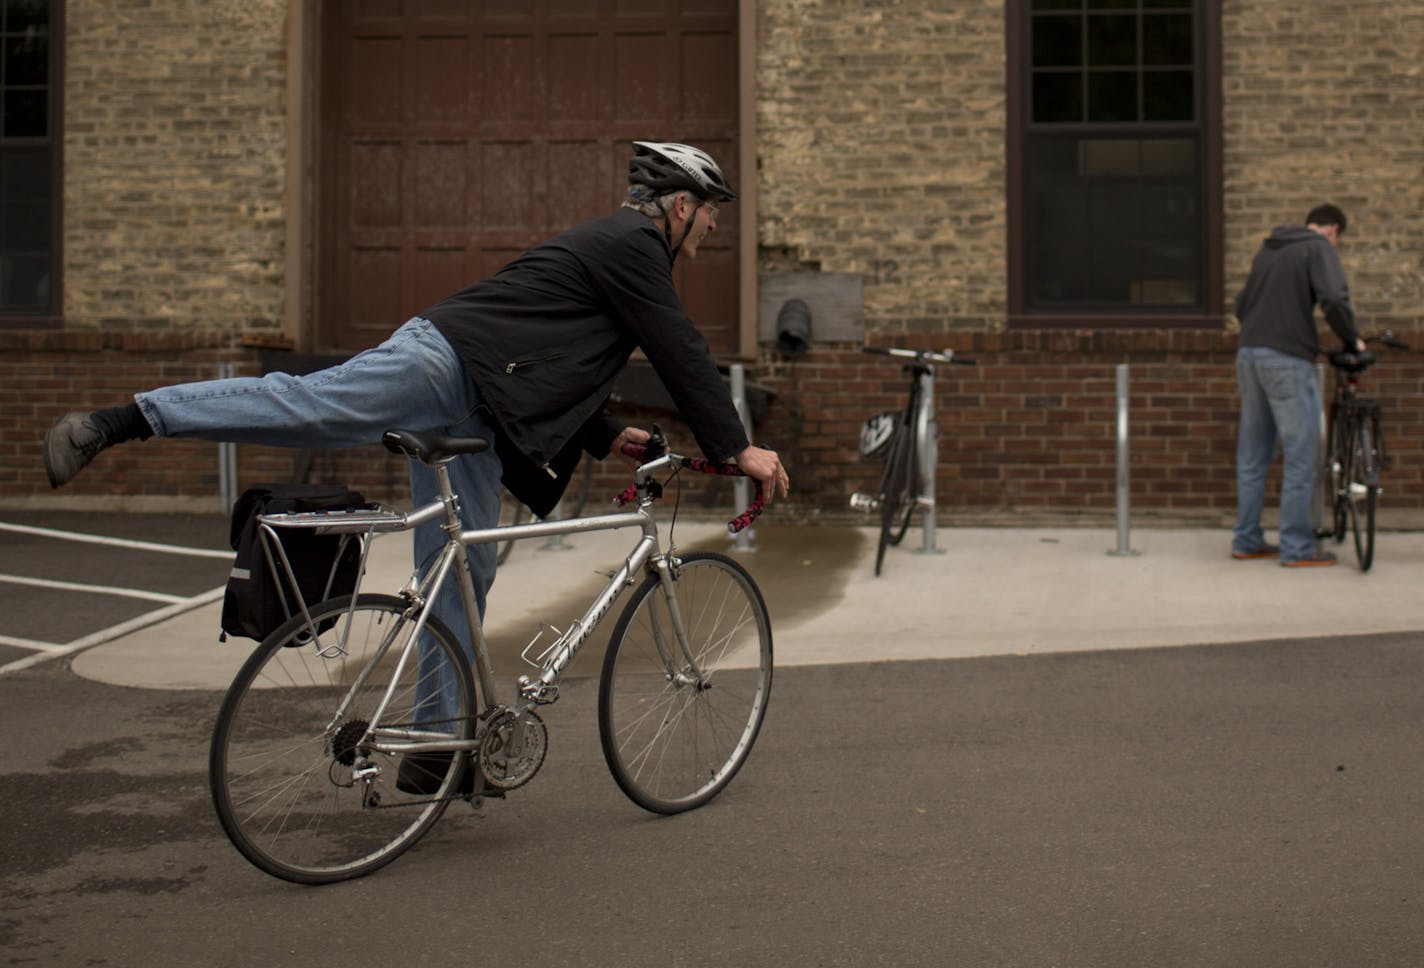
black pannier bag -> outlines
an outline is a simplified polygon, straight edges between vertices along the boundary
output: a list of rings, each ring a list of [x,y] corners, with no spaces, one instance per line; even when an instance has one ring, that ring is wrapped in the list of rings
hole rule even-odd
[[[294,590],[277,547],[264,548],[271,540],[257,519],[260,514],[345,510],[368,507],[362,495],[341,485],[272,483],[255,485],[244,491],[232,508],[230,543],[236,555],[226,588],[221,620],[223,633],[262,640],[293,614],[301,614],[301,602],[309,608],[323,599],[351,593],[356,587],[361,555],[361,542],[356,535],[319,535],[306,528],[271,528],[284,550],[297,584]]]

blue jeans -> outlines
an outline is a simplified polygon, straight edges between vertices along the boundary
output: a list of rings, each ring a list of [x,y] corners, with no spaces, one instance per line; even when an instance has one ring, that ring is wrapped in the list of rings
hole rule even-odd
[[[303,376],[273,373],[260,378],[246,377],[177,385],[134,395],[155,435],[304,448],[331,448],[375,444],[386,429],[397,428],[493,439],[493,431],[475,388],[452,348],[431,322],[416,316],[383,343],[333,367]],[[467,530],[491,527],[498,523],[501,465],[493,449],[456,458],[449,466],[454,492],[459,495],[463,525]],[[468,657],[473,655],[456,580],[450,576],[433,605],[434,612],[459,638]],[[481,618],[496,569],[496,545],[484,544],[467,548]],[[416,566],[427,569],[445,542],[439,521],[419,526],[413,535]],[[435,472],[419,462],[410,461],[412,499],[417,507],[439,498]]]
[[[1290,561],[1310,557],[1316,550],[1311,505],[1319,446],[1321,395],[1314,365],[1310,361],[1263,347],[1246,346],[1237,351],[1237,377],[1242,400],[1237,450],[1238,515],[1233,534],[1232,551],[1245,553],[1258,550],[1266,543],[1260,526],[1267,475],[1279,439],[1282,448],[1283,472],[1280,502],[1279,537],[1281,561]]]

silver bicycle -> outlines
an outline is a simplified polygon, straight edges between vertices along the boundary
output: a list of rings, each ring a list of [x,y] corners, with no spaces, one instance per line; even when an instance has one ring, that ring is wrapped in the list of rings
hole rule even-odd
[[[236,848],[260,870],[290,881],[316,885],[358,877],[380,868],[414,845],[455,799],[479,806],[526,784],[543,764],[549,736],[537,709],[558,699],[560,677],[624,591],[636,586],[608,641],[599,684],[598,717],[603,753],[618,787],[640,807],[667,815],[702,806],[720,793],[746,762],[766,714],[773,669],[771,624],[761,593],[746,569],[720,553],[662,550],[652,508],[666,480],[685,468],[725,474],[737,471],[664,451],[656,434],[621,501],[632,509],[580,518],[463,532],[446,465],[453,457],[485,449],[486,441],[391,430],[382,438],[387,448],[435,467],[441,498],[408,513],[387,509],[264,515],[265,527],[359,536],[366,556],[372,538],[440,520],[448,539],[424,577],[417,571],[396,595],[357,593],[299,607],[296,614],[260,644],[238,673],[219,711],[210,751],[210,785],[218,817]],[[512,696],[500,701],[477,614],[465,545],[626,528],[639,532],[634,547],[581,618],[532,659],[537,674],[519,676]],[[473,668],[454,633],[426,608],[449,579],[458,582],[474,652]],[[738,531],[761,513],[761,494],[729,527]]]

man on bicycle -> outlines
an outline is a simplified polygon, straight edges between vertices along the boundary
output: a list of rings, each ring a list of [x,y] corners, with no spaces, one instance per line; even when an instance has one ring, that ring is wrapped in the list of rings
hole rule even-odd
[[[1247,281],[1235,300],[1235,313],[1241,324],[1236,373],[1242,399],[1237,450],[1238,515],[1233,534],[1232,557],[1238,559],[1278,557],[1284,566],[1327,566],[1337,563],[1334,554],[1317,548],[1310,510],[1318,452],[1321,399],[1313,361],[1320,350],[1314,311],[1318,303],[1330,327],[1345,345],[1365,349],[1355,325],[1345,274],[1336,247],[1348,224],[1343,211],[1327,203],[1310,210],[1305,225],[1276,227],[1256,255]],[[1260,523],[1267,475],[1278,438],[1282,446],[1283,474],[1280,502],[1279,546],[1266,543]]]
[[[649,435],[614,420],[603,411],[614,381],[634,349],[641,349],[657,371],[707,459],[734,463],[762,484],[767,501],[788,491],[788,475],[774,451],[751,446],[706,342],[682,308],[670,272],[678,255],[695,258],[701,241],[717,227],[718,206],[737,197],[714,160],[699,149],[675,143],[638,142],[629,166],[629,200],[615,213],[575,227],[525,253],[489,279],[476,282],[410,319],[385,342],[334,367],[304,376],[280,374],[185,384],[135,394],[135,403],[61,417],[45,436],[45,466],[52,487],[67,483],[103,449],[125,441],[160,436],[310,448],[374,444],[389,427],[490,439],[494,449],[456,458],[449,469],[468,530],[497,525],[500,482],[539,515],[553,510],[583,450],[598,458]],[[495,569],[495,545],[486,543],[468,549],[481,615]],[[410,468],[413,501],[421,505],[439,497],[432,469],[412,461]],[[414,558],[421,563],[444,543],[438,523],[416,529]],[[450,582],[435,609],[450,628],[463,631],[456,583]]]

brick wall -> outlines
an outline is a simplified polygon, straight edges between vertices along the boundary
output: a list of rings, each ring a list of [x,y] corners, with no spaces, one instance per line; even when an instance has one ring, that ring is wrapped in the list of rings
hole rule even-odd
[[[1368,325],[1417,326],[1424,317],[1424,111],[1424,3],[1326,0],[1227,0],[1223,4],[1223,113],[1227,296],[1239,289],[1259,241],[1276,224],[1302,221],[1312,205],[1333,199],[1352,219],[1342,252],[1357,310]]]
[[[791,264],[864,275],[866,323],[880,332],[937,331],[1002,324],[1006,296],[1004,7],[1002,0],[930,0],[918,3],[868,2],[861,0],[770,0],[762,5],[761,48],[757,66],[760,175],[760,243],[769,259],[785,253]]]
[[[759,5],[758,112],[761,270],[811,269],[864,275],[867,340],[930,348],[948,345],[982,359],[980,368],[944,372],[939,389],[942,441],[938,489],[945,522],[1015,515],[1110,516],[1114,503],[1114,366],[1132,364],[1133,510],[1183,519],[1219,521],[1231,517],[1235,409],[1230,322],[1215,332],[1006,332],[1004,0],[767,0]],[[211,376],[222,360],[256,373],[256,356],[235,335],[275,329],[282,309],[284,0],[231,3],[70,0],[66,99],[66,332],[0,337],[0,501],[106,501],[111,495],[211,501],[217,476],[215,445],[164,441],[104,455],[104,474],[54,494],[44,486],[35,443],[51,418],[69,407],[109,404],[142,387]],[[1424,67],[1424,0],[1396,3],[1308,0],[1223,0],[1225,307],[1243,279],[1258,240],[1277,223],[1299,220],[1318,199],[1332,198],[1353,216],[1343,255],[1362,317],[1424,346]],[[795,363],[764,353],[748,375],[776,395],[758,436],[782,450],[796,477],[795,514],[843,519],[849,493],[874,484],[877,468],[854,455],[860,419],[898,404],[904,389],[896,368],[844,345],[819,345]],[[1384,401],[1396,465],[1386,482],[1385,514],[1424,509],[1424,357],[1397,357],[1371,374],[1371,388]],[[318,470],[394,500],[404,493],[404,469],[373,447]],[[246,481],[290,473],[291,453],[243,446],[240,477]],[[713,485],[691,489],[693,506],[722,506],[728,499]],[[619,475],[605,474],[596,493],[610,489]]]
[[[230,331],[280,328],[283,299],[283,197],[286,131],[284,102],[286,0],[245,0],[239,4],[200,0],[69,0],[66,6],[64,185],[64,314],[66,329],[113,331],[164,328]]]

